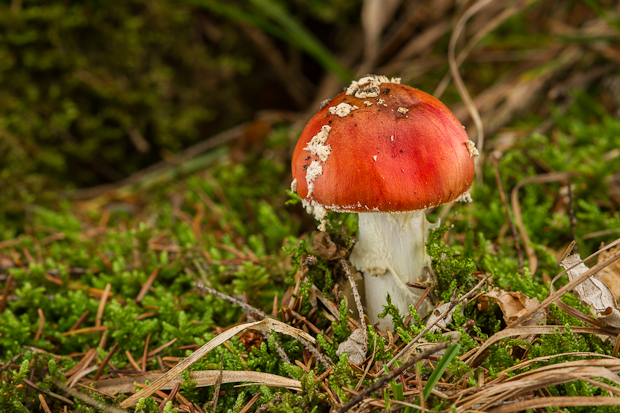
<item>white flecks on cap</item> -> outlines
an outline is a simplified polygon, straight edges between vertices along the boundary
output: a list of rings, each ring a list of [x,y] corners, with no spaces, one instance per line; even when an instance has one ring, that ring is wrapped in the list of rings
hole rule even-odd
[[[402,114],[406,114],[409,110],[408,108],[404,107],[399,107],[398,110],[398,112]]]
[[[389,79],[385,76],[377,75],[367,75],[356,81],[352,81],[351,85],[347,88],[346,95],[353,95],[356,97],[361,99],[379,96],[380,91],[379,86],[383,83],[400,83],[400,78],[395,78]]]
[[[475,146],[474,142],[470,140],[469,140],[465,143],[470,156],[470,157],[475,156],[479,156],[479,152]]]
[[[377,155],[374,155],[373,158],[376,162],[377,160]]]
[[[319,156],[320,160],[324,162],[326,161],[331,152],[331,145],[324,145],[329,135],[331,127],[327,125],[321,127],[321,131],[314,136],[304,149],[310,152],[314,156]]]
[[[307,196],[309,199],[312,195],[314,187],[314,181],[317,177],[321,175],[323,170],[322,165],[317,160],[313,160],[309,167],[306,170],[306,179],[308,190]]]
[[[320,226],[319,224],[318,228],[321,232],[326,230],[326,221],[325,217],[327,216],[327,211],[325,207],[317,202],[313,200],[307,201],[309,200],[302,199],[302,205],[305,209],[308,214],[313,214],[316,220],[320,221]]]
[[[467,191],[462,194],[456,199],[456,202],[473,202],[473,200],[469,192]]]
[[[319,106],[319,110],[321,110],[327,106],[331,101],[331,99],[326,99],[322,101],[321,101]]]
[[[366,107],[367,105],[367,107],[372,105],[372,102],[366,100],[366,101],[363,102]]]
[[[293,179],[293,181],[291,183],[291,192],[296,193],[297,191],[297,179]]]
[[[328,109],[329,113],[336,115],[340,117],[344,117],[348,116],[351,112],[357,109],[360,109],[356,106],[353,106],[347,103],[343,102],[335,106],[333,106]]]

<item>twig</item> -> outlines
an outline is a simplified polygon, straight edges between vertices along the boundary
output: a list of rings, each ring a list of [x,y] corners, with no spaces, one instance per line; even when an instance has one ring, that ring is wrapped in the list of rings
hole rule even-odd
[[[395,357],[391,359],[387,365],[389,367],[396,361],[406,354],[421,337],[429,331],[441,320],[454,308],[460,303],[474,296],[475,294],[482,286],[490,276],[487,276],[480,281],[475,287],[466,294],[462,296],[459,300],[452,302],[450,306],[432,323],[428,325],[401,350]]]
[[[437,352],[445,349],[451,345],[450,343],[442,343],[415,356],[410,360],[404,363],[399,367],[391,372],[387,375],[380,378],[370,386],[366,388],[353,398],[349,403],[339,410],[339,413],[343,413],[346,412],[359,403],[368,395],[384,386],[385,383],[398,376],[420,360],[425,359]]]
[[[497,185],[499,190],[500,198],[504,208],[507,219],[510,225],[514,241],[518,256],[519,270],[523,278],[524,271],[523,264],[523,253],[520,246],[519,241],[518,233],[510,215],[506,201],[500,177],[497,158],[492,154],[491,156],[494,168]]]
[[[0,372],[4,371],[5,370],[11,366],[11,364],[15,363],[18,359],[24,355],[24,354],[23,350],[22,350],[10,360],[2,365],[1,367],[0,365]]]
[[[71,400],[45,389],[43,389],[38,386],[34,383],[29,380],[24,378],[23,381],[25,384],[34,389],[38,392],[48,395],[51,397],[55,398],[69,405],[74,405],[74,402]]]
[[[201,283],[196,283],[196,288],[202,291],[216,296],[224,300],[228,301],[237,306],[241,307],[244,311],[255,314],[261,318],[273,318],[268,315],[261,310],[254,307],[242,301],[228,295],[220,292],[212,288],[208,287]]]

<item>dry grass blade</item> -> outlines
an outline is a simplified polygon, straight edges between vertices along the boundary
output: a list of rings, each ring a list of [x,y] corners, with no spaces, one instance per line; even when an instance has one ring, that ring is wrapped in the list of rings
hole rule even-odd
[[[105,412],[116,413],[126,413],[126,411],[113,406],[106,405],[100,402],[85,394],[74,389],[68,387],[63,383],[59,380],[55,378],[51,378],[52,383],[59,388],[71,396],[76,398],[89,405],[101,410]]]
[[[121,403],[121,407],[126,408],[135,405],[141,397],[147,397],[163,387],[163,385],[176,377],[215,348],[229,339],[238,333],[246,329],[252,329],[269,332],[274,331],[283,333],[291,336],[297,339],[304,339],[314,344],[315,339],[307,333],[283,323],[272,319],[265,319],[261,321],[239,325],[232,328],[224,332],[201,347],[170,370],[158,378],[150,385],[144,389],[130,397]]]
[[[591,352],[572,352],[570,353],[564,353],[538,357],[533,359],[527,360],[514,366],[508,368],[498,373],[498,377],[499,376],[505,375],[507,372],[519,369],[525,368],[533,364],[538,362],[542,362],[550,360],[554,358],[563,357],[593,357],[602,358],[615,359],[615,357]]]
[[[519,189],[523,186],[530,183],[547,183],[566,180],[575,174],[571,172],[555,172],[547,174],[534,176],[526,178],[519,182],[513,189],[511,195],[511,202],[515,219],[523,244],[525,248],[529,263],[530,271],[533,276],[537,268],[538,262],[534,249],[530,245],[531,241],[525,228],[521,214],[518,193]]]
[[[523,265],[523,253],[520,246],[517,231],[515,226],[510,215],[506,202],[503,187],[501,181],[497,157],[492,154],[491,156],[500,197],[503,207],[512,232],[516,250],[518,255],[519,270],[522,275],[524,270]]]
[[[502,406],[488,410],[487,413],[509,413],[541,408],[552,407],[590,406],[588,407],[601,406],[620,406],[620,398],[608,397],[584,396],[574,396],[564,397],[558,396],[554,397],[552,396],[533,399],[525,401],[515,402],[511,402]]]
[[[458,21],[450,39],[448,57],[450,68],[455,85],[475,124],[478,132],[476,144],[481,156],[484,148],[484,131],[482,121],[479,113],[473,100],[470,95],[458,70],[458,65],[456,61],[455,52],[456,44],[469,19],[492,1],[490,0],[480,0],[467,10]],[[479,184],[482,184],[482,174],[480,158],[476,158],[476,176]]]
[[[507,8],[498,15],[488,21],[481,29],[476,31],[472,38],[468,42],[466,46],[460,51],[456,59],[456,63],[457,67],[460,66],[482,38],[494,30],[506,20],[524,8],[526,4],[524,2]],[[450,81],[451,76],[451,72],[448,72],[434,91],[433,96],[438,98],[442,95]]]
[[[302,389],[300,381],[268,373],[248,371],[240,371],[222,370],[221,375],[221,384],[231,383],[250,382],[268,386],[281,387],[296,390]],[[135,390],[135,383],[140,384],[144,384],[147,380],[151,382],[160,378],[164,373],[148,373],[144,375],[103,380],[92,384],[96,389],[112,394],[116,392],[121,393],[128,393]],[[194,371],[190,372],[191,380],[196,383],[197,387],[215,386],[220,374],[220,370],[206,370],[204,371]],[[177,376],[162,386],[159,390],[170,390],[178,383],[182,382],[181,376]]]
[[[603,378],[616,384],[620,383],[620,378],[617,374],[620,369],[619,360],[581,360],[574,362],[568,362],[542,367],[538,369],[518,375],[502,383],[490,386],[476,394],[465,398],[459,401],[457,411],[467,411],[475,406],[480,410],[484,410],[497,404],[511,399],[520,395],[525,395],[537,390],[578,380],[590,380],[594,378]],[[603,383],[603,387],[610,386]]]
[[[558,330],[562,331],[566,328],[561,325],[552,325],[548,326],[523,326],[502,330],[490,337],[485,342],[471,358],[465,363],[470,366],[477,364],[481,359],[482,354],[493,344],[505,338],[523,335],[540,334],[556,334]],[[615,334],[599,328],[589,327],[571,327],[571,331],[574,333],[597,334],[603,334],[611,336],[615,336]],[[521,320],[524,316],[516,320]]]

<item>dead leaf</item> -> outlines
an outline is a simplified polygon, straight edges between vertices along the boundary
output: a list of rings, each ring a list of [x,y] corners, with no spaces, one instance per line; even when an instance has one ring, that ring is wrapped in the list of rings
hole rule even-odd
[[[504,321],[509,324],[523,315],[529,310],[540,304],[537,298],[530,298],[518,291],[505,291],[498,288],[495,288],[488,293],[484,294],[479,298],[485,297],[498,304],[503,314]],[[546,313],[542,310],[529,319],[522,325],[538,325],[545,322],[546,318]]]
[[[359,365],[365,360],[367,352],[365,338],[366,340],[366,331],[360,328],[354,330],[348,339],[340,344],[336,353],[337,357],[342,355],[347,352],[349,361],[354,364]]]
[[[573,293],[586,305],[590,306],[591,310],[597,317],[598,321],[610,326],[620,328],[620,313],[614,295],[605,282],[593,277],[590,277],[574,288]],[[567,270],[568,277],[571,281],[590,269],[583,262],[578,254],[573,254],[562,261],[560,265]],[[570,270],[567,269],[576,266]]]
[[[347,254],[346,252],[338,247],[331,239],[327,232],[319,232],[314,235],[313,242],[313,246],[312,253],[316,254],[325,259],[330,260],[340,258]]]
[[[426,326],[431,325],[436,322],[437,323],[428,331],[432,333],[438,332],[440,329],[446,329],[448,324],[452,322],[453,314],[456,308],[456,306],[449,311],[443,319],[436,321],[445,311],[449,309],[452,304],[450,301],[441,305],[434,310],[429,317],[427,321]],[[462,312],[468,302],[466,300],[463,305],[460,307]]]
[[[604,268],[596,275],[597,279],[605,283],[612,293],[617,302],[620,298],[620,261],[616,261]],[[620,246],[617,246],[601,253],[599,256],[598,263],[620,250]]]

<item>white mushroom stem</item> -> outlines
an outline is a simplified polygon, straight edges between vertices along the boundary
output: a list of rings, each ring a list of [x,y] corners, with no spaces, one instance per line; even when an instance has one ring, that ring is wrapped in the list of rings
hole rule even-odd
[[[399,311],[401,315],[409,315],[409,305],[415,305],[423,293],[424,289],[406,286],[407,281],[422,283],[430,281],[424,267],[430,268],[431,261],[426,251],[426,244],[430,230],[435,228],[439,225],[427,222],[424,210],[410,212],[389,214],[381,213],[360,213],[358,241],[351,254],[350,261],[358,270],[364,272],[364,282],[367,314],[372,325],[379,322],[380,328],[394,327],[390,316],[380,320],[377,315],[381,313],[386,302],[386,294],[390,294],[392,303]],[[417,310],[422,317],[432,310],[432,304],[427,297]]]

